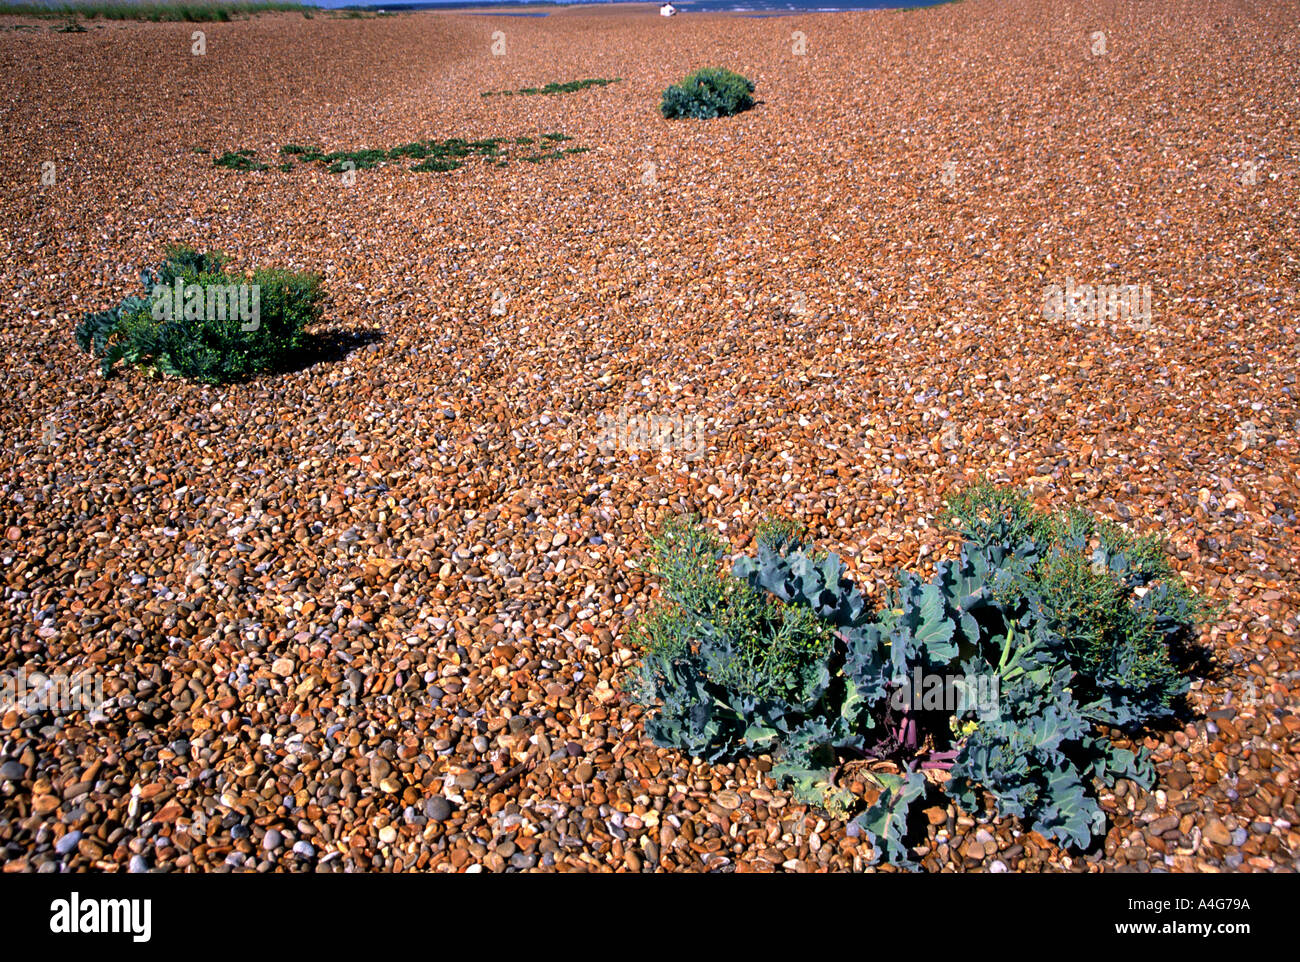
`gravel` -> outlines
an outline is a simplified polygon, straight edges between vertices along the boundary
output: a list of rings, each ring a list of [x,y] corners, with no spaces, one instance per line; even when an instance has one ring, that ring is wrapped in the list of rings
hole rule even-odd
[[[1110,828],[1095,852],[1065,852],[1015,821],[938,806],[921,847],[925,868],[967,871],[1288,871],[1296,868],[1297,678],[1298,457],[1296,263],[1299,114],[1288,99],[1300,21],[1272,5],[968,0],[927,10],[761,19],[574,9],[505,24],[508,55],[494,58],[482,18],[436,13],[358,21],[272,16],[209,26],[208,54],[196,63],[185,24],[94,23],[89,34],[1,30],[0,291],[6,304],[0,398],[0,670],[98,673],[106,701],[96,711],[0,713],[0,861],[5,871],[828,871],[866,868],[870,844],[842,820],[796,803],[772,779],[770,757],[710,765],[652,745],[618,684],[631,658],[629,627],[655,594],[641,567],[648,530],[664,510],[696,510],[742,548],[768,510],[796,516],[869,587],[955,549],[936,520],[950,488],[984,475],[1166,535],[1189,582],[1226,607],[1201,640],[1214,671],[1192,689],[1188,719],[1150,737],[1159,792],[1122,782],[1103,798]],[[104,382],[70,337],[82,312],[115,304],[171,241],[221,247],[239,269],[272,264],[321,271],[330,295],[322,354],[300,370],[220,388],[124,373]],[[551,162],[418,174],[389,163],[346,184],[320,167],[246,174],[212,167],[223,150],[391,145],[429,136],[532,136],[558,129],[593,150]],[[658,93],[702,62],[723,62],[758,81],[756,109],[719,122],[663,122]],[[1045,318],[1045,291],[1069,283],[1151,285],[1152,320]],[[672,451],[629,450],[618,417],[692,426]],[[478,93],[587,77],[625,79],[569,95],[481,98]],[[202,89],[204,105],[178,121],[174,104]],[[807,34],[807,55],[790,53],[794,28]],[[41,160],[55,162],[56,183],[40,184]]]

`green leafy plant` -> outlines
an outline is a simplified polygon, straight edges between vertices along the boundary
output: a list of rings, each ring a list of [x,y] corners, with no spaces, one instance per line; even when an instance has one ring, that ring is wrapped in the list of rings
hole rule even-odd
[[[667,88],[662,95],[661,112],[664,117],[670,119],[682,117],[705,119],[734,115],[753,106],[754,83],[743,76],[724,68],[703,68],[691,74],[680,83]]]
[[[1082,846],[1105,829],[1093,787],[1124,776],[1148,786],[1154,774],[1143,753],[1115,745],[1107,731],[1138,729],[1172,714],[1188,681],[1176,654],[1215,613],[1173,573],[1158,539],[1140,538],[1079,511],[1046,513],[1020,493],[980,484],[951,501],[950,520],[967,539],[955,560],[941,561],[929,579],[902,571],[883,608],[873,612],[834,554],[816,551],[790,523],[768,522],[759,527],[756,556],[738,558],[729,574],[720,569],[723,546],[694,519],[672,519],[651,542],[651,559],[662,586],[663,602],[638,623],[632,638],[643,654],[626,682],[633,699],[648,707],[647,732],[654,741],[708,760],[771,752],[777,761],[773,774],[791,785],[797,797],[845,814],[861,802],[844,788],[840,769],[853,763],[878,794],[857,821],[891,863],[912,865],[906,839],[911,806],[942,786],[969,812],[988,796],[1000,814],[1020,817],[1045,836]],[[931,680],[948,684],[932,700]]]
[[[1186,689],[1187,680],[1174,661],[1192,644],[1195,627],[1217,617],[1217,610],[1192,591],[1170,566],[1163,540],[1156,534],[1138,537],[1113,522],[1092,516],[1076,508],[1061,514],[1038,510],[1023,493],[981,482],[950,499],[947,520],[968,542],[1016,546],[1016,561],[1005,569],[996,589],[1006,606],[1039,602],[1052,632],[1060,638],[1088,698],[1105,700],[1115,724],[1167,715]]]
[[[73,332],[79,347],[100,359],[101,372],[107,377],[118,361],[150,367],[158,372],[208,383],[223,383],[282,369],[293,362],[305,343],[305,327],[319,319],[324,297],[318,275],[263,268],[249,277],[225,272],[226,257],[218,253],[200,253],[191,247],[170,247],[164,264],[141,274],[142,293],[127,298],[111,309],[86,314]]]

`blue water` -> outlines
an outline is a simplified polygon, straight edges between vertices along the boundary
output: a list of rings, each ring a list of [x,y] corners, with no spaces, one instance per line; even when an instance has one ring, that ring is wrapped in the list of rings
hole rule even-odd
[[[753,12],[757,15],[780,15],[787,12],[821,12],[890,9],[907,7],[940,5],[950,0],[906,0],[902,2],[836,2],[832,0],[681,0],[673,5],[683,12],[701,12],[734,11]]]

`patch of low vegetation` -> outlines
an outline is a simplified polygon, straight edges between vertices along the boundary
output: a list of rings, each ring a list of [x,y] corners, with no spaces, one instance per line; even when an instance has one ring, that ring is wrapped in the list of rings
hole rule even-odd
[[[188,246],[169,247],[164,264],[141,274],[142,293],[127,298],[109,310],[86,314],[74,331],[78,346],[100,359],[101,372],[106,378],[119,361],[150,368],[160,373],[207,383],[225,383],[280,370],[293,364],[305,345],[305,327],[319,320],[325,298],[318,275],[271,268],[257,270],[249,276],[225,271],[227,260],[221,253],[201,253]]]
[[[668,87],[662,95],[661,114],[668,119],[686,117],[700,119],[707,119],[736,114],[752,107],[754,103],[752,95],[756,88],[754,82],[739,74],[724,68],[703,68],[686,77],[681,83]]]
[[[256,152],[250,149],[243,149],[236,151],[223,153],[213,161],[214,166],[240,171],[266,170],[268,166],[255,160]]]
[[[514,90],[490,91],[481,93],[480,97],[526,95],[548,95],[574,92],[593,87],[601,87],[622,82],[622,78],[603,79],[598,77],[560,83],[552,82],[542,87],[527,87]]]
[[[883,608],[874,611],[836,555],[816,550],[790,522],[765,522],[757,532],[755,557],[739,557],[729,574],[719,568],[725,546],[693,518],[670,518],[650,544],[663,601],[634,627],[633,641],[643,654],[624,687],[650,710],[645,728],[654,742],[710,761],[771,752],[777,762],[772,774],[790,784],[798,798],[855,820],[875,846],[876,858],[911,867],[913,832],[923,799],[944,792],[968,813],[980,813],[983,801],[1059,843],[1086,847],[1106,832],[1096,789],[1124,777],[1149,788],[1155,776],[1144,749],[1128,737],[1177,716],[1188,684],[1196,633],[1219,612],[1188,587],[1169,564],[1162,540],[1140,536],[1081,511],[1051,512],[1037,508],[1024,493],[981,483],[952,498],[947,521],[965,539],[957,559],[940,562],[929,579],[902,571]],[[861,798],[848,789],[854,781],[868,787]]]
[[[0,15],[7,15],[51,19],[66,19],[70,17],[109,20],[129,20],[159,22],[222,22],[263,13],[304,11],[304,5],[290,0],[195,0],[188,2],[102,2],[86,0],[83,2],[63,2],[51,4],[27,3],[0,3]]]
[[[75,17],[70,17],[66,22],[59,27],[55,28],[56,32],[65,33],[84,33],[88,32],[87,28],[82,25]]]
[[[390,148],[371,148],[326,152],[323,148],[296,144],[284,144],[279,150],[278,170],[288,172],[307,164],[322,164],[332,173],[369,169],[385,164],[411,160],[418,161],[408,169],[419,172],[447,172],[460,168],[468,159],[479,158],[503,168],[516,153],[516,148],[537,146],[539,139],[528,137],[505,138],[497,137],[477,140],[454,138],[417,141]],[[215,166],[243,172],[269,170],[269,165],[258,160],[256,150],[243,149],[224,153],[213,161]],[[589,148],[571,147],[518,154],[518,159],[532,163],[559,159],[565,155],[586,152]],[[541,134],[541,141],[549,145],[557,145],[573,139],[560,131]]]
[[[293,144],[285,144],[280,149],[280,153],[285,156],[295,158],[304,162],[308,162],[318,160],[325,156],[324,152],[317,148],[304,146]]]

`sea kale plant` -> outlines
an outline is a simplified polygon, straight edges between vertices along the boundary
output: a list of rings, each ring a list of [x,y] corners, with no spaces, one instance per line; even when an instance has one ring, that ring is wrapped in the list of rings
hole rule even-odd
[[[703,68],[688,76],[681,83],[665,88],[661,103],[661,114],[668,119],[684,117],[706,119],[732,115],[751,108],[754,104],[752,96],[755,89],[754,82],[735,72],[722,68]]]
[[[634,699],[648,707],[647,730],[654,742],[712,761],[770,752],[777,762],[772,774],[790,784],[797,797],[846,816],[862,803],[844,786],[846,765],[875,789],[875,800],[856,816],[879,858],[912,866],[907,836],[911,806],[944,790],[966,811],[978,812],[987,797],[999,815],[1019,817],[1027,826],[1063,844],[1086,847],[1105,827],[1095,788],[1123,776],[1149,788],[1155,774],[1143,750],[1118,747],[1111,738],[1172,717],[1188,684],[1183,658],[1213,611],[1170,567],[1159,537],[1136,537],[1121,527],[1075,509],[1061,514],[1040,510],[1022,492],[980,483],[950,500],[948,520],[964,540],[957,558],[940,562],[928,578],[902,571],[883,608],[873,609],[834,554],[816,551],[790,523],[766,522],[758,528],[756,555],[740,557],[728,573],[721,568],[725,547],[695,519],[671,518],[650,544],[663,599],[633,631],[642,656],[626,684]]]
[[[158,372],[208,383],[224,383],[282,369],[292,364],[306,342],[305,326],[319,320],[324,298],[318,275],[263,268],[247,276],[225,272],[225,256],[181,246],[169,248],[164,264],[141,274],[142,293],[128,297],[111,309],[86,314],[73,332],[79,347],[100,358],[101,373],[107,378],[118,361],[150,367]]]

